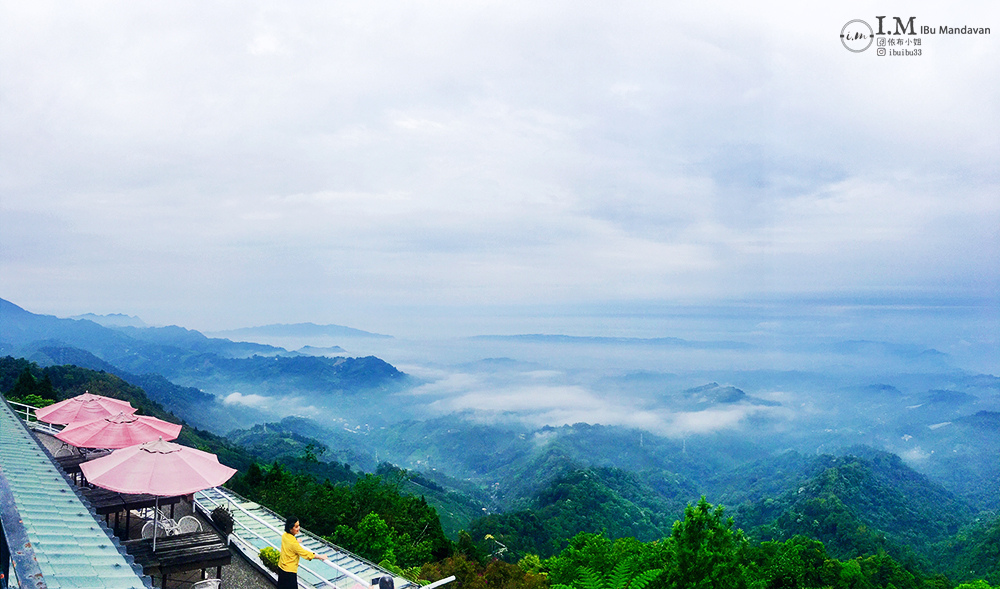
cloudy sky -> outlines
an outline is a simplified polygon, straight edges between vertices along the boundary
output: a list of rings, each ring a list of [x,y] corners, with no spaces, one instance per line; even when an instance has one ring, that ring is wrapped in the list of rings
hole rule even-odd
[[[480,318],[521,308],[619,308],[803,297],[945,301],[977,305],[996,318],[1000,275],[1000,5],[994,2],[769,3],[765,9],[745,2],[55,2],[3,2],[0,24],[0,296],[34,312],[67,316],[89,312],[136,314],[148,322],[209,330],[284,322],[334,323],[394,334],[414,315],[434,316],[443,332],[504,331]],[[991,26],[991,35],[919,35],[921,56],[897,57],[847,51],[838,38],[843,25],[856,18],[877,26],[876,15],[915,17],[915,26]]]

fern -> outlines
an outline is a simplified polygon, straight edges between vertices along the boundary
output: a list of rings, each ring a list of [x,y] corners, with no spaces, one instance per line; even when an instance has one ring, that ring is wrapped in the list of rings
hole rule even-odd
[[[597,572],[589,568],[581,569],[580,574],[575,585],[577,589],[606,589],[606,580]]]
[[[640,573],[632,579],[628,586],[628,589],[643,589],[659,576],[663,573],[663,569],[652,569]]]
[[[629,582],[635,574],[635,567],[632,560],[621,560],[615,567],[608,578],[604,589],[625,589],[629,586]]]
[[[556,584],[551,589],[644,589],[664,571],[662,569],[649,570],[636,574],[634,561],[626,560],[618,563],[608,577],[604,577],[599,573],[588,567],[584,567],[580,569],[576,580],[570,585]]]

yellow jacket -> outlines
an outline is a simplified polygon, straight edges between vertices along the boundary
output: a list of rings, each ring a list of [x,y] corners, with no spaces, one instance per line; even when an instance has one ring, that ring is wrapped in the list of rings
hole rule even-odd
[[[297,573],[299,558],[303,557],[311,561],[315,556],[315,554],[305,549],[291,533],[284,532],[282,536],[280,555],[278,565],[281,570],[292,573]]]

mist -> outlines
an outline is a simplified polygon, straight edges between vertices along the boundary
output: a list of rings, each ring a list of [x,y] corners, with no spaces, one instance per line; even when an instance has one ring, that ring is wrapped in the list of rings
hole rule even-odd
[[[260,337],[255,340],[293,350],[309,345],[318,348],[338,346],[351,356],[376,355],[410,376],[411,384],[388,400],[395,410],[353,416],[357,423],[388,423],[402,419],[431,419],[450,415],[481,422],[535,428],[583,423],[634,428],[673,438],[706,435],[749,436],[779,448],[791,447],[811,452],[861,443],[896,449],[908,460],[924,463],[929,455],[918,438],[943,419],[939,410],[926,415],[912,408],[922,406],[933,391],[953,391],[968,395],[966,403],[949,408],[952,418],[1000,408],[996,347],[997,319],[994,307],[969,301],[931,304],[926,301],[807,302],[785,300],[727,306],[654,306],[594,316],[563,309],[538,322],[529,314],[513,317],[490,334],[432,338],[290,338]],[[294,414],[322,420],[344,412],[338,401],[311,397],[312,407],[303,407],[303,398],[291,396],[271,405],[284,408],[279,416]]]

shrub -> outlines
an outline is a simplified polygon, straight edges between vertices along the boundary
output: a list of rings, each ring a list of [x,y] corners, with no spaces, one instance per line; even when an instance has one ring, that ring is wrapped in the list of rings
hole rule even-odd
[[[272,547],[263,547],[259,553],[259,557],[262,563],[269,569],[276,573],[279,571],[278,564],[280,554],[279,554],[278,550]]]

